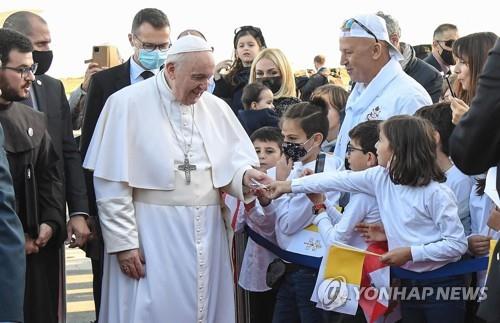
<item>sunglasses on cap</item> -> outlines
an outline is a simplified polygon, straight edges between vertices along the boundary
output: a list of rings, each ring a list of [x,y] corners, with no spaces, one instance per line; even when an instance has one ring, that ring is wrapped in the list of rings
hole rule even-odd
[[[234,32],[235,35],[239,33],[240,32],[245,31],[252,30],[258,33],[259,34],[261,34],[261,30],[260,28],[249,25],[245,25],[247,26],[242,26],[235,29]]]
[[[344,32],[350,32],[353,24],[355,23],[357,24],[364,30],[369,34],[374,37],[375,41],[378,43],[379,41],[375,34],[363,24],[357,20],[353,18],[351,18],[346,20],[345,20],[341,27],[341,30]]]
[[[453,45],[455,41],[454,39],[449,39],[451,40],[442,41],[444,40],[435,40],[439,43],[444,43],[447,47],[451,48]]]

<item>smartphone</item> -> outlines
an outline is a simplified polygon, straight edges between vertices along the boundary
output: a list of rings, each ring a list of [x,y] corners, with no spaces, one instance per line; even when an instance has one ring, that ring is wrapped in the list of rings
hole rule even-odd
[[[101,46],[93,46],[92,51],[92,59],[84,61],[86,63],[93,62],[99,64],[100,67],[112,67],[121,64],[121,60],[119,56],[118,50],[115,46],[103,45]]]
[[[316,160],[315,171],[315,173],[320,173],[324,171],[324,170],[326,155],[325,153],[319,153]]]

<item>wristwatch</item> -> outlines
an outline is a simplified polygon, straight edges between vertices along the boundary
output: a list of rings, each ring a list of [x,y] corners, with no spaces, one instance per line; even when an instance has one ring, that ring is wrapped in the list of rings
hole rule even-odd
[[[323,212],[326,211],[326,205],[324,203],[321,203],[313,205],[312,210],[312,211],[314,215],[318,215],[318,214]]]

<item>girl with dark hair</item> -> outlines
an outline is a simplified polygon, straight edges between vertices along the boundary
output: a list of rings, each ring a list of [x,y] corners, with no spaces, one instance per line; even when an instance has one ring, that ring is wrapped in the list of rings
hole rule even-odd
[[[284,156],[278,164],[277,168],[284,164],[288,165],[290,171],[288,176],[277,175],[277,178],[284,178],[293,179],[302,176],[303,169],[316,167],[317,158],[320,153],[320,147],[328,131],[327,108],[323,106],[318,106],[308,102],[291,105],[281,119],[281,127],[284,138],[283,149]],[[273,323],[304,322],[321,322],[323,313],[310,299],[313,292],[318,270],[297,263],[281,262],[286,269],[278,289],[273,319]],[[318,257],[323,256],[324,248],[323,244],[317,249],[307,251],[302,240],[305,234],[312,231],[305,229],[310,227],[315,214],[312,210],[314,205],[308,198],[306,194],[290,194],[280,199],[275,200],[263,208],[266,216],[274,215],[276,219],[275,230],[276,239],[279,247],[296,253]],[[324,172],[337,172],[344,163],[336,157],[329,155],[324,159]],[[326,193],[326,199],[323,205],[327,205],[333,218],[339,216],[334,207],[338,202],[339,192]],[[318,241],[322,241],[320,235],[316,233]],[[300,245],[303,249],[292,249]]]
[[[379,166],[358,172],[345,172],[311,175],[285,182],[277,182],[270,185],[273,198],[287,192],[300,193],[312,193],[334,191],[361,192],[375,197],[380,209],[380,214],[387,237],[389,251],[380,258],[382,262],[391,266],[399,266],[417,272],[431,271],[460,259],[467,249],[467,242],[459,216],[453,192],[443,184],[445,177],[436,160],[436,144],[433,128],[429,121],[417,117],[407,116],[395,116],[383,122],[380,127],[379,141],[376,145]],[[401,301],[403,321],[414,322],[464,322],[465,302],[461,300],[446,300],[436,297],[438,287],[464,286],[465,282],[462,275],[416,281],[401,279],[401,285],[408,293],[413,286],[421,292],[423,286],[432,288],[433,292],[431,296],[417,300],[404,297]]]
[[[454,93],[457,98],[451,98],[451,107],[453,111],[453,123],[457,124],[463,114],[467,111],[476,92],[477,84],[481,72],[488,56],[488,52],[493,48],[498,37],[495,33],[489,32],[481,32],[467,35],[456,40],[453,44],[453,54],[456,58],[456,63],[454,72],[457,76],[454,86]]]
[[[214,77],[215,81],[215,88],[213,94],[223,99],[229,104],[237,116],[239,111],[243,109],[241,98],[243,87],[249,82],[250,68],[254,59],[260,51],[266,47],[265,40],[260,28],[252,26],[243,26],[236,29],[233,41],[234,49],[234,56],[232,61],[224,61],[216,65]],[[222,69],[229,69],[228,73],[223,77],[220,73]]]

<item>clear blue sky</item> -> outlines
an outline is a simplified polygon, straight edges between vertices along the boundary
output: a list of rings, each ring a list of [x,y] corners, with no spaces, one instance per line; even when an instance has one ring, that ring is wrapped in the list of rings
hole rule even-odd
[[[311,68],[314,55],[321,53],[327,55],[327,64],[332,67],[339,65],[338,38],[339,27],[344,20],[358,13],[371,13],[381,10],[399,20],[402,30],[402,40],[411,44],[431,43],[433,31],[437,25],[446,22],[457,24],[461,35],[482,31],[492,31],[500,35],[500,22],[496,2],[480,0],[471,2],[423,0],[417,1],[369,0],[350,0],[346,1],[324,0],[295,1],[273,0],[223,0],[203,1],[197,0],[169,1],[165,0],[121,1],[106,1],[86,0],[82,1],[30,0],[1,0],[0,5],[0,12],[13,10],[38,9],[49,24],[53,39],[54,61],[49,73],[56,77],[81,76],[87,66],[82,62],[91,56],[91,46],[107,43],[118,46],[123,57],[127,58],[131,52],[127,37],[134,14],[143,7],[155,7],[164,11],[170,19],[173,39],[184,29],[192,28],[201,30],[215,49],[215,57],[217,61],[231,57],[233,32],[236,27],[249,24],[261,27],[269,47],[279,47],[287,55],[295,69]]]

